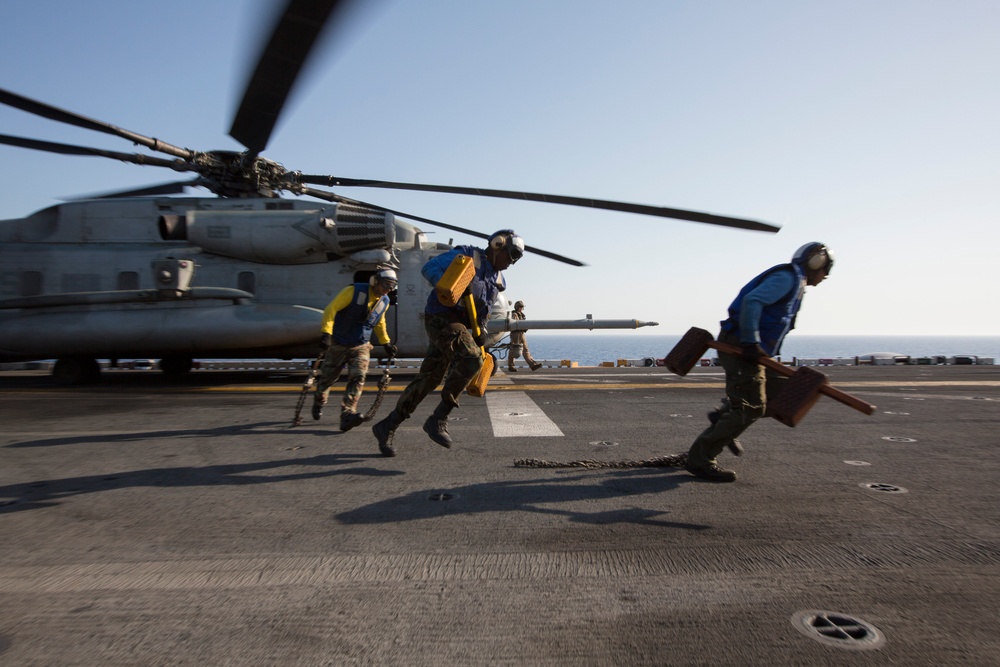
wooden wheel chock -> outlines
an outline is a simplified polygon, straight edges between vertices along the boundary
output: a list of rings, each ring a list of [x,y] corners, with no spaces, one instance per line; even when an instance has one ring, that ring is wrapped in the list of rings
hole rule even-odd
[[[793,427],[800,422],[822,393],[865,414],[871,415],[875,410],[875,406],[829,385],[825,374],[804,366],[795,371],[770,357],[761,357],[759,363],[774,371],[791,378],[778,396],[769,402],[769,411],[774,418],[787,425]],[[692,327],[666,356],[663,364],[672,372],[684,376],[694,367],[709,348],[739,356],[742,351],[739,347],[715,341],[711,333],[700,328]]]

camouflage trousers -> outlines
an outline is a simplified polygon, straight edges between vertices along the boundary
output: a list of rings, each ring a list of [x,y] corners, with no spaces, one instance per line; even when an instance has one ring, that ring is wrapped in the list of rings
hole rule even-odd
[[[344,366],[348,366],[348,377],[341,405],[342,413],[353,413],[357,411],[357,406],[363,390],[369,365],[371,343],[350,347],[343,346],[335,343],[327,351],[322,362],[314,396],[314,402],[319,405],[325,405],[332,385],[336,382]]]
[[[515,359],[523,356],[524,360],[529,366],[533,366],[536,362],[530,353],[526,339],[523,332],[512,332],[510,339],[510,346],[508,358],[508,368],[511,369],[515,368]],[[520,336],[515,336],[515,333],[520,333]]]
[[[751,364],[736,355],[719,352],[719,359],[726,373],[726,393],[730,404],[723,407],[716,422],[703,431],[695,440],[688,453],[688,464],[698,467],[713,463],[728,443],[735,439],[756,421],[765,415],[767,401],[777,395],[787,382],[787,378],[758,364]],[[719,341],[737,346],[741,345],[737,334],[720,334]]]
[[[438,315],[428,315],[425,320],[425,327],[430,343],[417,376],[403,391],[397,402],[395,410],[403,420],[409,417],[424,398],[444,380],[442,391],[442,401],[455,407],[459,405],[458,398],[472,379],[476,377],[483,364],[482,354],[468,329],[463,324],[450,322],[448,318]]]

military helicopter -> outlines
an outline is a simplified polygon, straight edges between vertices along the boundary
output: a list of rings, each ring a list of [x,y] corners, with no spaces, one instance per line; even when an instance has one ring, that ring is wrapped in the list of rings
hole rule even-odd
[[[525,200],[633,213],[774,233],[778,227],[757,221],[648,205],[527,192],[356,179],[291,171],[262,155],[298,75],[322,32],[338,20],[346,0],[289,0],[278,17],[248,83],[228,133],[247,150],[194,152],[0,88],[0,103],[46,118],[125,139],[153,153],[128,153],[0,134],[0,144],[65,155],[100,157],[191,173],[194,178],[54,205],[21,219],[0,220],[0,362],[57,359],[52,373],[60,383],[77,383],[97,378],[101,359],[156,358],[166,374],[185,374],[198,358],[309,358],[315,354],[322,309],[344,285],[365,280],[379,267],[394,267],[400,279],[388,321],[389,333],[403,356],[420,357],[428,345],[420,318],[430,286],[419,273],[426,260],[451,248],[449,244],[429,241],[425,232],[407,220],[486,239],[487,234],[346,197],[316,186],[386,188]],[[531,320],[530,328],[630,328],[651,324],[632,320],[595,320],[589,316],[582,320]],[[507,331],[522,325],[509,321],[510,301],[502,293],[491,309],[490,346],[498,346]],[[529,245],[525,251],[578,267],[582,262]],[[211,191],[211,197],[177,196],[196,186]],[[313,199],[281,197],[282,192]]]

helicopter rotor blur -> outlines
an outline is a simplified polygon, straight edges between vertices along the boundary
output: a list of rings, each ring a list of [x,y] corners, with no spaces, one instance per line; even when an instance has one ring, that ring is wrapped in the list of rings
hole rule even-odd
[[[0,103],[44,118],[125,139],[151,153],[130,153],[0,134],[0,144],[62,155],[106,158],[190,174],[193,178],[109,193],[97,197],[54,205],[24,218],[0,221],[0,362],[57,358],[56,375],[67,382],[94,378],[101,358],[154,357],[166,372],[186,372],[195,358],[313,357],[322,307],[346,284],[366,281],[379,266],[395,266],[400,276],[398,298],[389,318],[390,333],[403,355],[420,356],[427,345],[420,316],[429,287],[419,273],[424,262],[452,246],[428,241],[425,232],[405,219],[486,239],[484,233],[339,195],[322,187],[356,187],[422,191],[531,201],[639,214],[772,233],[779,228],[759,221],[656,206],[531,192],[360,179],[296,172],[262,156],[289,95],[321,35],[341,17],[349,0],[288,0],[268,36],[233,119],[230,135],[247,150],[193,151],[0,88]],[[580,261],[528,245],[525,251],[577,267]],[[493,307],[493,319],[500,324],[511,307],[503,295]],[[191,187],[206,188],[213,197],[178,197]],[[282,193],[311,197],[319,201],[282,198]]]

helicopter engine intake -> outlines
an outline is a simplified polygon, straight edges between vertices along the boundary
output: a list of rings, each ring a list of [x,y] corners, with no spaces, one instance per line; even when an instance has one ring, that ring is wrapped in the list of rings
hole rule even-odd
[[[391,248],[395,240],[395,219],[391,213],[343,203],[320,209],[300,210],[190,210],[182,215],[162,215],[159,221],[160,236],[165,240],[184,240],[210,253],[248,261],[272,264],[301,264],[320,263],[366,250]]]

